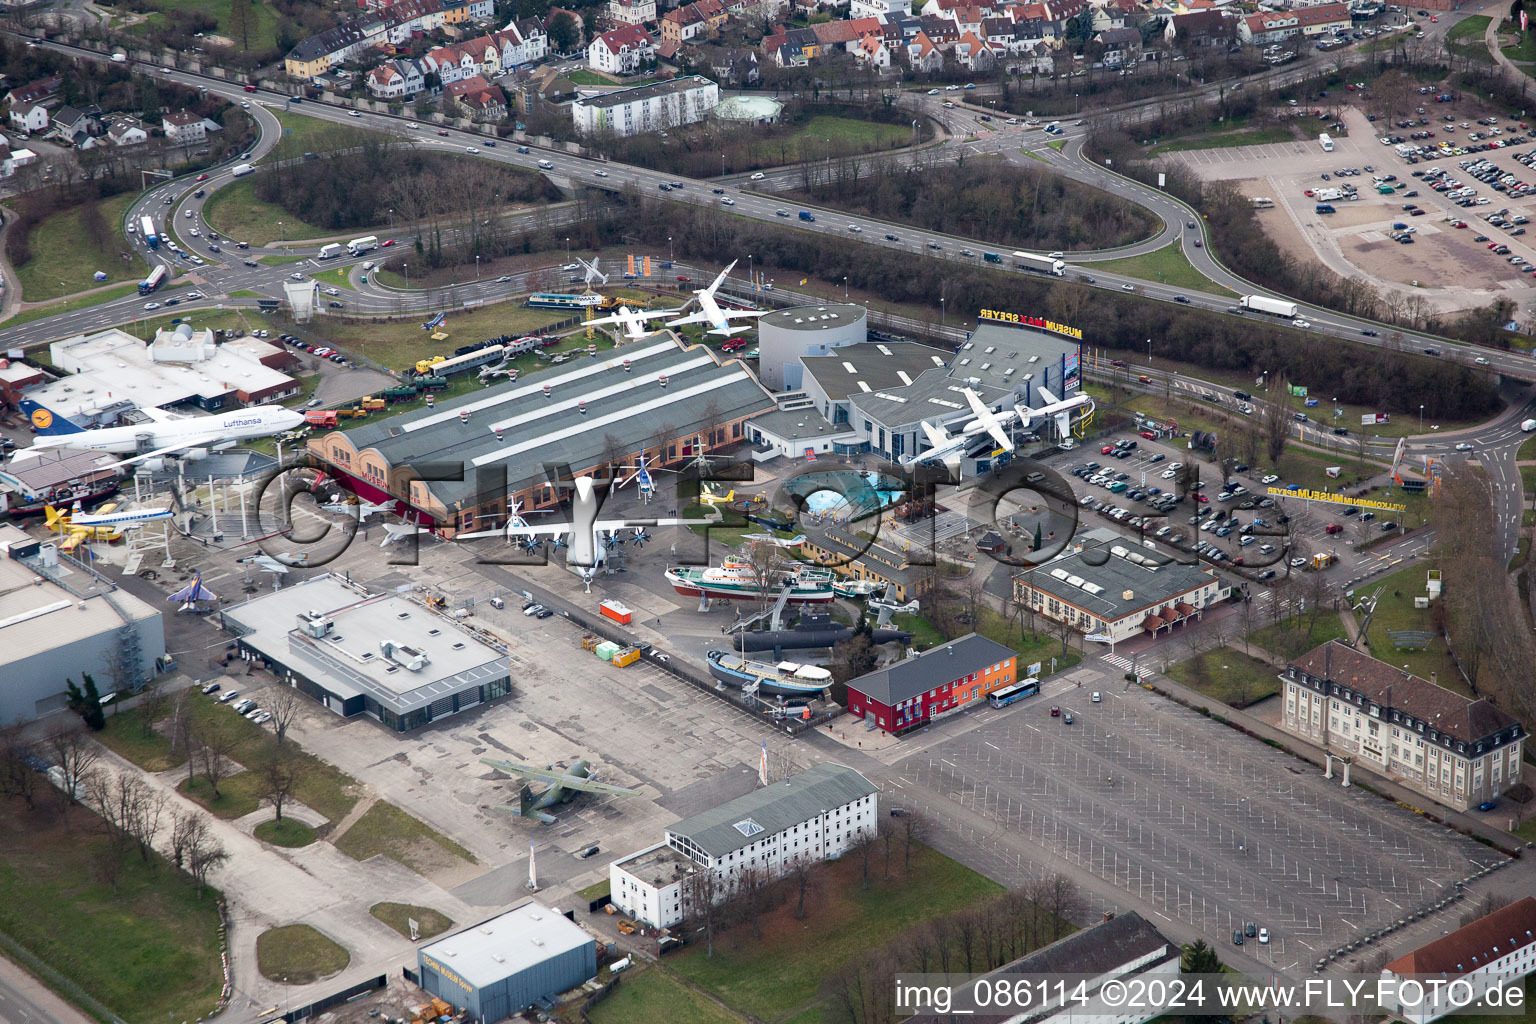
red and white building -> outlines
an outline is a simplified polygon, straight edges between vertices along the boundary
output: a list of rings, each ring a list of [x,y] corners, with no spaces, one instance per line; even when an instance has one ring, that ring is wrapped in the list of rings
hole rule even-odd
[[[1536,898],[1526,896],[1388,963],[1382,972],[1382,978],[1395,992],[1410,978],[1420,983],[1427,997],[1422,1005],[1385,1004],[1380,1008],[1413,1024],[1427,1024],[1462,1008],[1451,1004],[1453,982],[1479,1000],[1494,987],[1519,989],[1522,980],[1536,971]]]
[[[1267,45],[1295,37],[1312,38],[1350,30],[1352,23],[1349,8],[1345,3],[1327,3],[1318,6],[1278,12],[1266,12],[1247,16],[1239,23],[1239,35],[1243,42],[1253,45]]]
[[[627,25],[602,34],[594,38],[587,48],[589,66],[598,71],[616,75],[627,75],[637,70],[642,63],[653,58],[656,50],[656,43],[648,32],[636,25]]]
[[[887,733],[900,734],[955,713],[986,698],[992,691],[1018,681],[1016,651],[974,632],[847,682],[848,712],[856,718],[872,716],[877,728]]]

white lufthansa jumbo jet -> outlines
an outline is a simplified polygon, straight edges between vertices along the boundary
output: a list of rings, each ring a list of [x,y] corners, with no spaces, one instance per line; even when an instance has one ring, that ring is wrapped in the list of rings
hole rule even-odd
[[[282,433],[304,424],[304,414],[284,408],[266,406],[223,413],[211,416],[180,418],[155,408],[140,409],[153,422],[143,424],[87,430],[29,399],[23,399],[20,407],[38,433],[32,444],[14,453],[13,460],[34,458],[49,449],[62,447],[122,454],[135,452],[142,437],[149,437],[153,450],[120,460],[112,466],[128,465],[150,458],[177,453],[223,441],[263,437]]]
[[[676,316],[678,309],[650,310],[632,310],[626,305],[621,305],[616,313],[584,322],[584,326],[621,325],[626,337],[631,340],[638,340],[656,332],[646,329],[646,321],[654,319]]]

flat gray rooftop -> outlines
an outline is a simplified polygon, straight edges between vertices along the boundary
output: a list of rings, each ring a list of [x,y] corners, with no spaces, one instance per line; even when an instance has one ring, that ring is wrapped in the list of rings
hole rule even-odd
[[[812,333],[855,323],[867,315],[866,306],[848,303],[827,303],[818,305],[800,305],[778,310],[759,318],[759,322],[780,329]]]
[[[835,353],[825,356],[804,357],[801,363],[831,400],[837,400],[884,389],[910,386],[924,371],[943,370],[951,355],[944,350],[908,342],[896,343],[865,342],[838,348]],[[774,324],[773,317],[790,311],[781,311],[761,320]]]
[[[420,954],[449,969],[477,988],[482,988],[539,965],[559,955],[595,942],[594,937],[556,911],[538,903],[530,902],[484,922],[419,948]]]
[[[578,105],[606,108],[666,95],[685,92],[715,85],[715,83],[700,76],[693,75],[610,92],[577,100]]]
[[[247,645],[285,665],[304,670],[329,692],[342,697],[369,695],[384,706],[401,713],[414,710],[472,686],[491,682],[509,675],[509,660],[460,626],[455,620],[393,593],[374,595],[335,576],[326,574],[225,609],[222,615]],[[416,672],[402,665],[406,655],[384,656],[381,641],[423,652],[429,660]],[[334,623],[324,638],[314,638],[299,628],[300,616],[318,611]]]
[[[1031,585],[1111,622],[1202,586],[1222,583],[1220,579],[1196,566],[1184,565],[1122,539],[1115,547],[1122,548],[1148,560],[1149,564],[1139,564],[1103,548],[1094,549],[1093,560],[1106,559],[1102,565],[1092,565],[1082,552],[1065,555],[1019,575]]]

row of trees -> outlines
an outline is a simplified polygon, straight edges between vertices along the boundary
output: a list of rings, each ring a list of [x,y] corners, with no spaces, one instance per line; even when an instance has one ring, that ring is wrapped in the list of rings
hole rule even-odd
[[[894,1001],[897,974],[942,973],[978,974],[997,969],[1074,931],[1073,919],[1082,913],[1082,901],[1076,885],[1062,875],[1052,875],[959,911],[934,918],[907,929],[883,947],[856,957],[826,980],[822,991],[838,1024],[878,1024],[899,1018]]]
[[[1145,354],[1149,337],[1163,356],[1219,370],[1288,377],[1325,388],[1343,401],[1403,414],[1424,405],[1426,416],[1472,420],[1496,411],[1501,403],[1490,375],[1411,352],[1384,350],[1363,361],[1354,346],[1255,320],[1222,316],[1050,277],[1006,273],[950,261],[913,260],[911,256],[839,238],[725,216],[711,207],[687,207],[655,201],[635,190],[625,196],[583,200],[583,221],[527,238],[527,249],[559,249],[564,238],[588,248],[627,243],[673,246],[700,260],[726,262],[752,252],[758,270],[811,275],[883,296],[887,301],[935,307],[942,298],[952,326],[980,307],[1038,312],[1083,329],[1088,344]]]
[[[168,792],[159,791],[130,771],[111,772],[100,764],[101,749],[82,724],[58,725],[39,739],[29,739],[21,723],[0,730],[0,796],[21,800],[29,811],[60,814],[67,829],[72,823],[70,811],[76,804],[87,804],[97,812],[96,827],[106,840],[95,847],[95,868],[101,881],[117,892],[128,855],[135,851],[152,872],[158,869],[161,859],[155,852],[155,842],[162,841],[167,859],[179,870],[185,870],[203,888],[209,875],[229,856],[213,831],[208,815],[197,808],[173,808]],[[51,762],[58,774],[56,782],[34,769],[42,761]]]
[[[1442,595],[1436,609],[1457,664],[1471,689],[1496,701],[1511,715],[1526,722],[1536,719],[1536,689],[1531,680],[1531,666],[1536,663],[1536,646],[1517,590],[1504,565],[1508,552],[1495,550],[1492,541],[1497,535],[1491,494],[1486,476],[1461,465],[1442,466],[1439,494],[1431,509],[1431,522],[1436,530],[1437,559],[1442,575]]]
[[[909,165],[890,160],[842,161],[829,180],[805,191],[808,200],[911,225],[919,228],[987,238],[1001,246],[1055,248],[1111,248],[1146,239],[1158,225],[1150,211],[1103,191],[1083,185],[1047,169],[973,160],[939,170],[925,161]]]

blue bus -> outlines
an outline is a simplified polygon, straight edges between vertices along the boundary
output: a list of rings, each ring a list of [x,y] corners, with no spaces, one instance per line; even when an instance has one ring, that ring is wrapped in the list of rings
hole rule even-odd
[[[989,700],[993,707],[1002,708],[1018,700],[1039,694],[1040,687],[1039,680],[1035,678],[1028,678],[1018,683],[993,691],[989,696]]]

